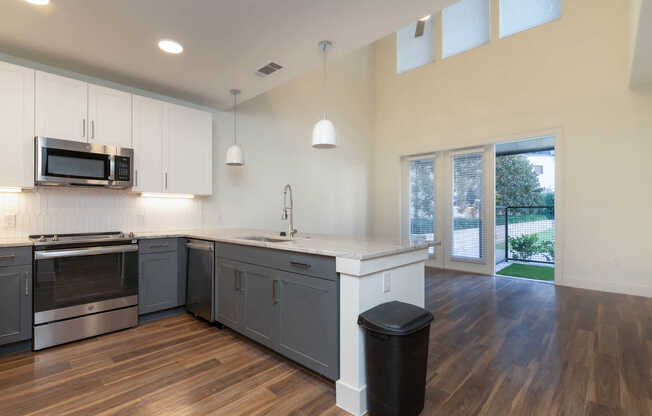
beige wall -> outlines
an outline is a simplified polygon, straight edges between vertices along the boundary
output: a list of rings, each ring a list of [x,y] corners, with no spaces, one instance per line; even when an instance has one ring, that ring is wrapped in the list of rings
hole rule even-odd
[[[397,236],[399,228],[400,156],[409,154],[495,142],[552,130],[560,131],[558,154],[561,172],[559,193],[558,235],[562,240],[560,283],[598,289],[652,295],[652,218],[652,168],[652,93],[628,90],[629,42],[629,2],[606,0],[564,0],[563,17],[559,20],[512,36],[400,75],[395,74],[395,39],[392,35],[375,44],[376,115],[372,189],[372,234],[379,236]]]
[[[239,141],[245,152],[245,167],[229,167],[224,164],[225,153],[232,140],[232,112],[219,113],[216,124],[218,141],[214,147],[214,196],[204,204],[204,226],[249,227],[278,231],[287,229],[287,222],[280,220],[284,184],[290,183],[294,189],[295,225],[302,232],[354,235],[364,235],[368,232],[369,208],[368,204],[370,157],[374,112],[373,47],[366,47],[329,64],[329,86],[328,91],[329,117],[337,127],[339,146],[332,150],[319,150],[311,148],[311,134],[314,123],[320,119],[324,108],[321,98],[321,69],[314,71],[239,106]]]

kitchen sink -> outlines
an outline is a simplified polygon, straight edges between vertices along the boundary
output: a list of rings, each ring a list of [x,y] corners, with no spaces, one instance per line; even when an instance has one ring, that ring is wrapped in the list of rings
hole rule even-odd
[[[240,237],[240,239],[254,241],[267,242],[276,243],[292,241],[284,238],[276,238],[261,236],[251,236],[249,237]]]

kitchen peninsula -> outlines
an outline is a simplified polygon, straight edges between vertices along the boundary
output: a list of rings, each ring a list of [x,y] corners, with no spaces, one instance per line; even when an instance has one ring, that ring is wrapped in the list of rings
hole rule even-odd
[[[253,229],[213,229],[160,232],[135,233],[136,239],[187,238],[275,250],[335,258],[335,271],[339,276],[339,377],[336,381],[336,391],[337,405],[355,415],[362,415],[367,411],[366,394],[365,359],[363,335],[356,322],[359,314],[381,303],[397,300],[424,307],[424,270],[427,257],[427,244],[422,242],[404,243],[361,238],[300,234],[289,240],[272,233]]]

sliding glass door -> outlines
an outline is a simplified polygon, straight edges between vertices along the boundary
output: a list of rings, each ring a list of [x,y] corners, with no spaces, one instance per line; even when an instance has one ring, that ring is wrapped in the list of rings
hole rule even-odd
[[[484,212],[483,205],[484,170],[483,151],[458,154],[453,154],[451,159],[452,169],[452,218],[450,254],[452,258],[478,260],[483,258],[484,245],[483,219]]]
[[[494,246],[488,243],[486,236],[490,234],[495,220],[492,213],[495,205],[493,187],[493,146],[484,146],[480,148],[443,151],[425,155],[403,158],[403,206],[402,234],[404,238],[412,240],[420,239],[434,242],[434,247],[429,248],[431,256],[428,265],[472,272],[493,274],[493,262],[487,260],[493,256]]]
[[[422,240],[433,242],[435,234],[435,161],[434,157],[426,157],[417,159],[409,160],[409,175],[408,218],[407,217],[408,237],[411,240]],[[434,255],[434,248],[430,247],[430,254]]]

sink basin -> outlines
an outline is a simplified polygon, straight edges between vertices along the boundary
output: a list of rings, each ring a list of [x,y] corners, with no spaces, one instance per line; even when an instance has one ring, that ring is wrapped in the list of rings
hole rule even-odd
[[[283,238],[276,238],[261,236],[251,236],[249,237],[242,237],[239,239],[254,241],[266,242],[277,243],[282,242],[286,242],[290,241],[290,240]]]

